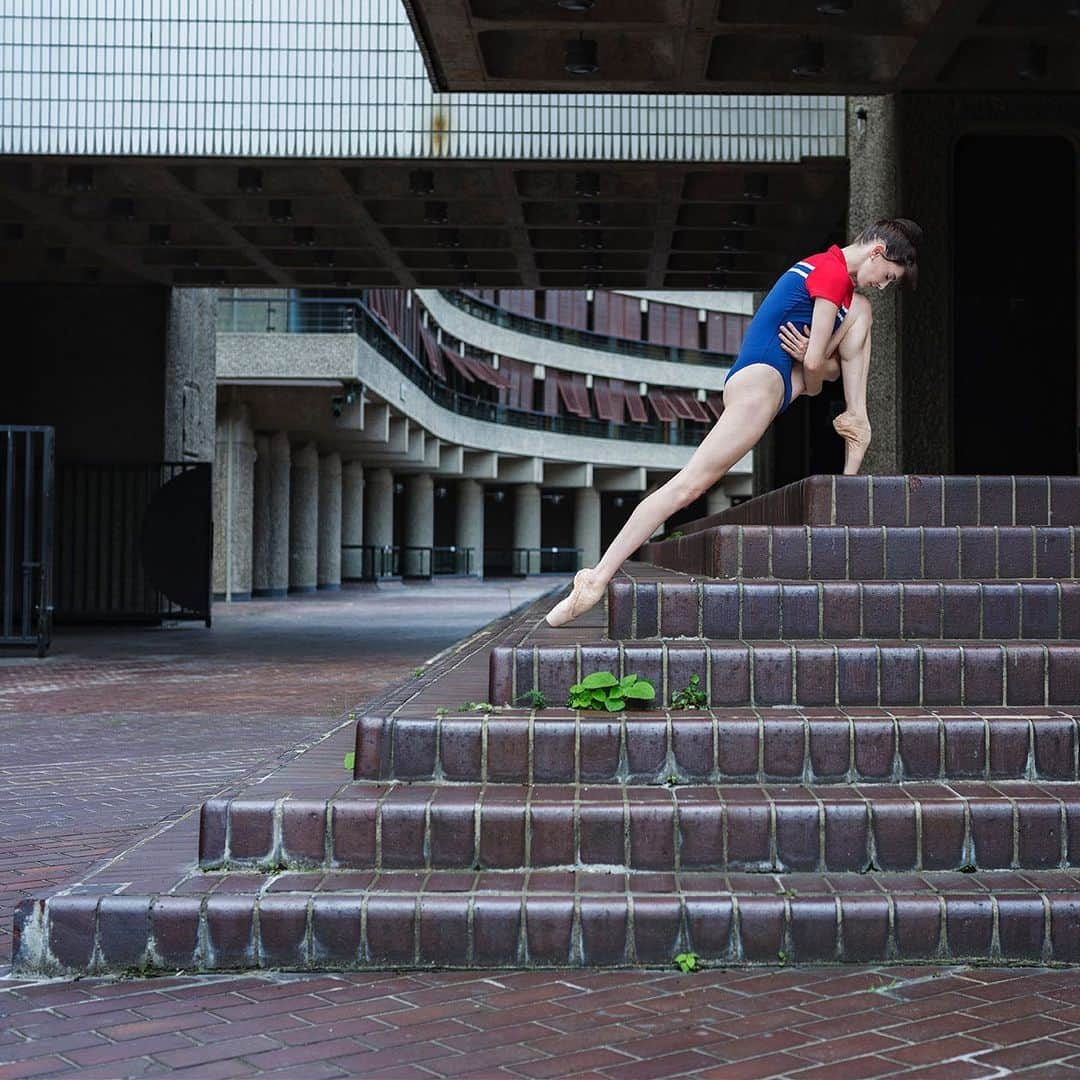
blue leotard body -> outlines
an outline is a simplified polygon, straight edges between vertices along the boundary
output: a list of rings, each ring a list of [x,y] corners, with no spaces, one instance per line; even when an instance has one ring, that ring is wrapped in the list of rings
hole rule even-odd
[[[777,370],[784,382],[784,397],[780,412],[784,412],[791,403],[792,389],[791,376],[793,360],[782,348],[778,334],[779,328],[789,321],[800,329],[811,324],[814,300],[820,294],[838,304],[835,327],[839,327],[847,312],[853,290],[841,250],[834,245],[827,252],[811,256],[795,264],[781,276],[762,302],[747,328],[737,359],[728,372],[725,382],[737,371],[753,364],[763,363]]]

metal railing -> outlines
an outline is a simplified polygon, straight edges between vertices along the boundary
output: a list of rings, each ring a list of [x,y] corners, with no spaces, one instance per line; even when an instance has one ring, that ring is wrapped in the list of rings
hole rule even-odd
[[[54,430],[51,426],[0,426],[0,482],[2,486],[1,551],[3,561],[0,567],[0,644],[34,646],[39,657],[43,657],[51,641],[54,519]]]
[[[583,549],[571,547],[514,547],[510,548],[484,548],[484,576],[511,576],[520,577],[541,573],[573,573],[580,569]]]
[[[691,422],[667,423],[618,424],[608,421],[562,416],[513,408],[456,391],[436,379],[371,312],[360,300],[311,298],[295,299],[237,297],[218,299],[218,328],[226,330],[242,324],[250,332],[323,333],[355,332],[437,404],[459,415],[498,424],[567,435],[613,439],[631,442],[691,446],[698,445],[711,425]],[[280,314],[274,317],[252,305],[273,306]]]
[[[736,358],[730,354],[679,346],[671,346],[635,340],[562,325],[508,311],[481,299],[456,290],[439,290],[440,296],[456,307],[477,318],[513,331],[577,347],[660,361],[716,367],[730,367]]]
[[[57,466],[56,621],[79,622],[159,622],[163,620],[201,620],[210,626],[212,528],[210,463],[157,462],[153,463],[68,463]]]
[[[474,552],[472,547],[397,545],[342,545],[343,565],[343,581],[369,581],[392,577],[430,580],[433,576],[466,575],[472,572]],[[359,566],[355,567],[351,552],[359,552]]]

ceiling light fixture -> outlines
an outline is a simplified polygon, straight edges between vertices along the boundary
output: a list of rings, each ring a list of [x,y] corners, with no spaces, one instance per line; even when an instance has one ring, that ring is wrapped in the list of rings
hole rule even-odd
[[[152,224],[149,226],[148,237],[150,243],[161,246],[170,246],[172,242],[171,233],[171,226],[168,224]]]
[[[300,246],[305,246],[309,247],[314,246],[316,241],[314,228],[309,226],[299,226],[293,228],[292,235],[294,244]]]
[[[257,194],[262,192],[262,171],[256,167],[246,166],[238,169],[238,175],[237,186],[240,191],[247,194]]]
[[[824,0],[818,4],[816,9],[819,14],[831,16],[846,16],[851,12],[853,5],[853,0]]]
[[[595,173],[586,173],[577,173],[575,179],[575,193],[578,197],[589,198],[595,198],[599,196],[599,176]]]
[[[111,217],[125,221],[132,222],[136,220],[135,199],[130,197],[118,197],[111,199],[110,204],[109,213]]]
[[[599,70],[598,59],[598,46],[596,40],[584,38],[583,34],[577,39],[570,39],[565,42],[565,58],[564,67],[567,72],[574,75],[589,75],[594,74]]]
[[[747,173],[744,178],[744,197],[753,200],[762,200],[768,198],[769,177],[767,173]]]
[[[590,11],[595,5],[595,0],[557,0],[557,6],[568,11],[581,14]]]
[[[707,288],[711,290],[728,288],[728,276],[726,272],[714,272],[708,276],[707,283]]]
[[[415,196],[424,196],[432,194],[435,188],[434,175],[431,170],[422,169],[409,172],[409,192]]]
[[[68,167],[67,178],[68,187],[73,191],[84,192],[93,190],[94,184],[94,171],[91,166],[81,165],[72,165]]]
[[[288,199],[272,199],[269,203],[269,215],[272,221],[276,224],[289,224],[293,219],[292,202]]]
[[[1029,42],[1024,49],[1017,70],[1019,77],[1026,80],[1041,80],[1046,78],[1048,70],[1048,48],[1045,44],[1038,42]]]
[[[740,227],[753,227],[756,221],[756,209],[752,206],[737,206],[732,209],[730,217],[730,225]]]
[[[426,224],[438,225],[448,222],[448,207],[446,202],[442,201],[433,201],[425,203],[423,219]]]
[[[584,231],[579,234],[578,248],[592,250],[601,250],[604,246],[602,232],[594,232]]]
[[[719,247],[722,252],[735,253],[745,251],[745,237],[743,233],[739,232],[726,232],[721,234]]]
[[[459,230],[455,228],[447,228],[439,230],[436,240],[436,245],[441,248],[456,248],[461,246],[461,240]]]
[[[794,64],[791,69],[793,74],[802,77],[815,77],[823,74],[825,61],[824,48],[824,43],[810,38],[804,38],[799,47]]]
[[[597,225],[601,224],[599,207],[587,205],[579,205],[577,209],[577,223],[581,225]]]

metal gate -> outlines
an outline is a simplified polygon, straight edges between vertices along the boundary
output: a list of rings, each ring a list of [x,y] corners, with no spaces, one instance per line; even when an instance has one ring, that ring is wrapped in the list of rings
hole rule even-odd
[[[166,462],[143,464],[107,464],[63,463],[57,469],[56,620],[67,622],[160,622],[164,620],[199,619],[210,625],[212,528],[210,463]]]
[[[0,645],[35,645],[39,657],[43,657],[51,640],[54,450],[54,431],[52,427],[0,426],[0,483],[2,494],[0,527],[3,563],[0,569]]]

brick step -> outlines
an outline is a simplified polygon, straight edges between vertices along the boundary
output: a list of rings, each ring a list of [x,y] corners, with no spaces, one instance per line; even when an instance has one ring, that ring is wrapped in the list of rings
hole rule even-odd
[[[639,642],[570,646],[498,646],[491,650],[489,666],[489,703],[501,705],[516,702],[530,689],[539,689],[551,705],[566,705],[570,687],[592,672],[607,670],[620,677],[630,672],[652,682],[661,708],[697,674],[711,707],[791,705],[814,706],[1015,706],[1080,704],[1080,642],[856,642],[844,641],[734,642]]]
[[[1080,525],[1080,476],[952,476],[930,475],[871,476],[815,475],[785,486],[718,513],[678,526],[684,534],[721,524],[830,525],[838,524],[904,526],[984,525]]]
[[[922,783],[836,787],[730,785],[665,787],[354,784],[337,798],[213,799],[202,806],[199,857],[202,868],[505,869],[596,866],[637,870],[842,871],[891,871],[1031,868],[1046,869],[1080,865],[1080,791],[1075,784],[958,781],[947,784]]]
[[[758,578],[804,580],[970,580],[1067,579],[1077,577],[1075,527],[1025,526],[961,526],[939,527],[717,525],[673,539],[645,544],[642,558],[660,567],[716,578]]]
[[[100,974],[133,970],[210,971],[242,968],[343,970],[388,967],[573,967],[670,966],[676,954],[693,951],[705,962],[720,965],[835,962],[988,961],[1080,962],[1080,881],[1071,872],[993,872],[898,875],[753,875],[705,873],[653,874],[536,871],[526,874],[433,872],[421,875],[387,874],[262,875],[220,874],[211,895],[64,895],[19,904],[15,918],[14,963],[16,974]]]
[[[856,581],[696,581],[683,579],[635,580],[624,576],[612,582],[607,593],[608,636],[615,640],[691,637],[717,640],[854,638],[887,639],[1080,639],[1080,581]]]
[[[673,776],[681,783],[788,782],[833,783],[961,779],[1080,780],[1080,714],[1050,709],[980,714],[975,710],[839,710],[823,715],[779,708],[708,711],[636,712],[614,716],[557,709],[427,717],[361,717],[357,723],[355,778],[366,780],[436,780],[483,783],[664,783]]]

